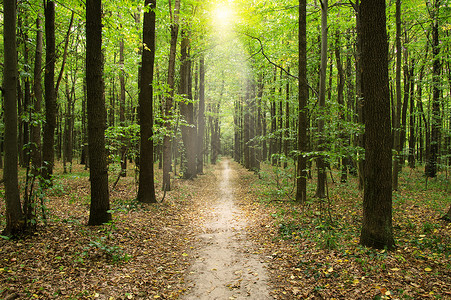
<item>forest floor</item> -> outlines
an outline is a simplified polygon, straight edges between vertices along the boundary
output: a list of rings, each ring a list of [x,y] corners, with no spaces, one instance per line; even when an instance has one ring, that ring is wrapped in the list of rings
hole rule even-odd
[[[444,174],[429,182],[426,189],[420,170],[405,169],[400,179],[400,190],[394,193],[394,232],[398,247],[393,251],[375,250],[359,246],[358,239],[361,220],[361,196],[354,177],[347,184],[329,183],[329,199],[322,201],[313,197],[302,207],[291,200],[293,176],[290,168],[286,170],[264,165],[259,176],[224,158],[221,162],[206,169],[204,174],[193,180],[174,179],[172,191],[167,194],[163,203],[144,205],[135,201],[136,183],[134,169],[128,170],[128,177],[122,178],[110,194],[114,221],[99,227],[86,227],[89,210],[89,174],[76,164],[70,174],[62,174],[61,168],[56,169],[53,189],[45,191],[47,226],[39,213],[39,227],[30,237],[13,240],[0,238],[0,299],[307,299],[451,299],[451,225],[437,219],[448,210],[451,200],[450,179]],[[115,182],[117,170],[111,170],[110,183]],[[313,196],[315,184],[310,181],[308,194]],[[161,183],[157,182],[158,199],[162,198]],[[4,208],[2,204],[0,222],[4,226]]]

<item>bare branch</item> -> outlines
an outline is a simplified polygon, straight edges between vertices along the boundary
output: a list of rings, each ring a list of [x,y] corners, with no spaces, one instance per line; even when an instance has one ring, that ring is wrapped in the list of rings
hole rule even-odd
[[[257,37],[252,36],[246,33],[241,32],[237,32],[239,33],[256,40],[259,42],[260,46],[260,51],[267,61],[274,66],[279,69],[283,71],[288,76],[298,80],[299,79],[297,76],[293,75],[286,70],[281,66],[277,64],[270,60],[270,58],[265,54],[263,44],[261,40]]]

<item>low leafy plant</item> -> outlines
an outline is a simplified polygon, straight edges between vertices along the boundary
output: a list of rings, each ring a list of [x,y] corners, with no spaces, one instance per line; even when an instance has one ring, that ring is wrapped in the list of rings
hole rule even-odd
[[[128,254],[124,252],[122,248],[116,245],[109,245],[107,242],[107,237],[103,236],[104,237],[99,237],[98,239],[89,242],[88,247],[85,248],[87,254],[89,250],[94,249],[100,251],[101,255],[105,256],[108,259],[115,263],[123,262],[127,262],[130,258]]]

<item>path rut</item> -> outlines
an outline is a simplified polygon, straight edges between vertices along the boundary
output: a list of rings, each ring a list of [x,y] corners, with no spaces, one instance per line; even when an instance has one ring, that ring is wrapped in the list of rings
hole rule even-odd
[[[191,268],[187,279],[189,286],[188,291],[182,299],[272,299],[269,294],[268,279],[264,264],[258,255],[250,253],[251,243],[246,236],[246,219],[235,203],[236,194],[234,188],[237,177],[229,160],[224,159],[215,171],[217,182],[215,186],[205,187],[212,190],[205,194],[213,195],[214,199],[207,200],[204,219],[206,219],[202,229],[203,233],[198,236],[202,242],[193,250],[196,259]]]

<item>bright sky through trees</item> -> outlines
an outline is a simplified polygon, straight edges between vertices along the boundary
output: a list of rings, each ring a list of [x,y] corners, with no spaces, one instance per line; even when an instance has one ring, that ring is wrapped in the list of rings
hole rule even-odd
[[[214,27],[215,27],[222,30],[220,31],[226,31],[230,30],[233,25],[234,21],[234,12],[232,8],[232,4],[229,2],[220,2],[218,3],[217,3],[213,11],[213,13],[212,18]]]

